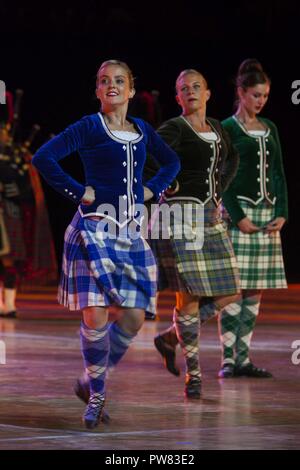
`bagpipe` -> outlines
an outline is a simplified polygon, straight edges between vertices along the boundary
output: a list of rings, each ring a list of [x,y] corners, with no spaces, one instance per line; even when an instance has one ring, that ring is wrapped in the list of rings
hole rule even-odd
[[[34,139],[40,128],[39,124],[34,124],[28,137],[23,142],[16,138],[18,129],[20,126],[19,118],[20,114],[21,101],[23,94],[23,90],[17,89],[13,112],[9,109],[8,114],[9,118],[7,122],[2,122],[0,133],[0,180],[2,184],[2,199],[13,199],[15,203],[33,198],[33,192],[31,182],[31,165],[32,153],[30,148]],[[10,98],[7,102],[8,107],[12,106],[12,101]]]
[[[24,241],[26,246],[27,258],[23,272],[24,279],[38,279],[40,284],[43,279],[52,280],[57,279],[57,267],[56,258],[42,184],[37,170],[31,165],[32,155],[31,146],[41,127],[37,124],[33,125],[28,136],[24,139],[19,137],[21,129],[20,115],[23,90],[17,89],[13,100],[11,92],[7,92],[7,106],[6,119],[2,120],[0,127],[0,209],[2,206],[2,235],[5,234],[5,208],[13,209],[14,205],[20,209],[22,220]]]

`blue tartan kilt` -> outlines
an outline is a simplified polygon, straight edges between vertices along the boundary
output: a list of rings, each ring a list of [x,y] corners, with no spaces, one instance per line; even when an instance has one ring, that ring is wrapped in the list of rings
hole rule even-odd
[[[149,245],[141,236],[137,238],[118,234],[113,240],[104,235],[103,226],[99,221],[84,217],[77,212],[65,232],[62,270],[58,294],[58,302],[72,310],[79,310],[91,306],[107,306],[115,305],[127,308],[140,308],[152,313],[156,312],[156,286],[157,282],[156,263]]]

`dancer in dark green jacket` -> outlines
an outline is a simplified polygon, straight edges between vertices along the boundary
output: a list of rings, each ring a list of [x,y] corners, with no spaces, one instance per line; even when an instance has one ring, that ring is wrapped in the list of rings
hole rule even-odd
[[[222,347],[222,367],[219,373],[219,377],[246,376],[264,378],[273,376],[269,371],[254,366],[249,357],[250,343],[260,306],[262,291],[268,288],[287,288],[282,253],[280,231],[288,217],[287,189],[282,160],[281,147],[277,129],[273,122],[259,116],[267,101],[270,89],[270,80],[259,63],[254,59],[247,59],[240,65],[236,81],[236,89],[238,102],[236,114],[222,122],[239,154],[240,162],[236,176],[223,196],[223,202],[229,215],[230,233],[240,272],[242,294],[239,300],[227,306],[220,316],[220,336]]]

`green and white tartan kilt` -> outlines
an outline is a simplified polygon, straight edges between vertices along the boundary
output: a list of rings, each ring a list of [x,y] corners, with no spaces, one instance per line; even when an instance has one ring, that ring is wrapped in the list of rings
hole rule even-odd
[[[158,291],[168,289],[178,292],[187,292],[193,295],[206,296],[214,296],[231,295],[240,292],[238,269],[236,260],[226,225],[220,217],[220,210],[211,201],[204,206],[204,243],[201,249],[187,249],[187,244],[190,240],[184,237],[177,240],[174,236],[174,227],[170,222],[172,236],[168,239],[151,239],[151,232],[148,240],[156,259],[158,270]],[[196,212],[194,209],[189,223],[185,220],[185,229],[194,230],[198,223],[203,223],[196,220]],[[184,204],[184,201],[176,201],[177,204]],[[193,202],[194,208],[200,204]]]
[[[280,232],[276,232],[274,236],[270,236],[262,231],[251,234],[243,234],[236,226],[232,226],[229,231],[237,261],[240,274],[241,289],[258,289],[281,288],[287,288],[282,251]],[[255,225],[262,227],[274,218],[275,208],[266,202],[262,202],[258,206],[254,206],[244,201],[239,201],[240,205],[247,216]]]

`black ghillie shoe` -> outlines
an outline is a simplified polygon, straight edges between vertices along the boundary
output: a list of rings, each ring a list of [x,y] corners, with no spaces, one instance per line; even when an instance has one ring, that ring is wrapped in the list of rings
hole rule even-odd
[[[234,377],[235,373],[235,367],[233,364],[229,363],[226,363],[222,365],[222,367],[218,373],[218,377],[221,378],[230,378]]]
[[[185,386],[184,393],[186,398],[193,399],[200,399],[201,397],[201,389],[202,383],[200,378],[196,377],[190,377],[186,383]]]
[[[259,378],[270,378],[274,376],[271,373],[265,369],[256,367],[251,363],[249,363],[243,366],[235,366],[234,373],[235,376],[240,377],[238,376],[243,376]]]
[[[155,313],[154,313],[147,311],[145,313],[145,320],[153,321],[157,318],[156,317]]]
[[[18,311],[14,310],[12,311],[11,311],[7,313],[0,313],[0,317],[3,318],[9,318],[13,319],[17,318],[17,312]]]
[[[99,422],[103,420],[102,417],[105,400],[104,396],[98,393],[94,393],[90,398],[84,414],[83,417],[83,421],[85,425],[88,429],[94,429],[99,423]]]
[[[88,381],[83,378],[78,378],[74,386],[74,391],[78,398],[87,404],[89,403],[90,393],[89,385]],[[108,424],[110,421],[110,417],[108,413],[103,408],[100,420],[105,424]]]
[[[154,339],[154,344],[159,353],[161,354],[164,360],[165,367],[166,367],[169,372],[176,376],[180,376],[180,371],[178,367],[177,367],[175,363],[176,359],[176,353],[175,348],[171,345],[167,343],[161,335],[157,335]]]

